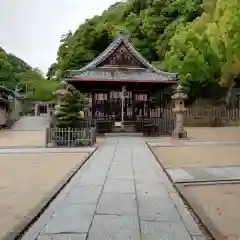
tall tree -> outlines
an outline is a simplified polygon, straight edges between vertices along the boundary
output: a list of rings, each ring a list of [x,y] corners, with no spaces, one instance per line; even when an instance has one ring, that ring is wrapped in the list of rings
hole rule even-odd
[[[128,0],[113,5],[100,16],[95,16],[79,26],[75,33],[68,32],[61,40],[56,63],[49,68],[48,80],[53,76],[63,77],[66,70],[81,68],[103,51],[119,30],[125,28],[129,30],[133,44],[140,52],[141,54],[156,66],[164,67],[163,70],[180,72],[181,77],[181,81],[189,90],[189,94],[197,96],[205,92],[206,88],[212,85],[224,84],[230,86],[235,76],[239,74],[239,42],[239,22],[240,0],[229,0],[226,4],[226,0]]]

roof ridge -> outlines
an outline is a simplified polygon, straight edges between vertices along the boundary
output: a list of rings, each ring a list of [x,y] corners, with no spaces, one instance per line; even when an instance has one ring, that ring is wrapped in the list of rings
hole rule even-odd
[[[139,51],[135,48],[133,46],[129,41],[125,42],[124,41],[125,45],[126,45],[130,48],[131,52],[139,61],[143,62],[145,66],[155,72],[163,75],[167,77],[170,75],[177,78],[178,73],[172,73],[163,71],[156,68],[145,58],[143,57]]]
[[[112,54],[111,53],[115,51],[119,45],[124,39],[123,35],[122,34],[118,34],[115,38],[105,50],[100,54],[92,61],[82,68],[76,71],[83,71],[88,70],[92,68],[96,68],[99,63],[103,61],[108,57]]]
[[[171,80],[175,80],[178,79],[178,73],[172,73],[163,71],[156,68],[146,59],[142,56],[140,52],[133,46],[129,38],[129,34],[128,34],[127,30],[120,30],[119,33],[105,50],[100,54],[93,60],[85,66],[82,68],[78,70],[71,70],[71,72],[80,72],[78,73],[95,69],[98,65],[109,57],[119,46],[122,42],[124,44],[133,56],[147,68],[154,72],[164,76]]]

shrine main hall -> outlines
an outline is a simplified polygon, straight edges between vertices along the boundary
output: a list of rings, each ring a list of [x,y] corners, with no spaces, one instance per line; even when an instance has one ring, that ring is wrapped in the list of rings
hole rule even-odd
[[[177,83],[179,74],[162,71],[156,68],[147,61],[133,46],[129,38],[125,34],[120,33],[107,48],[95,59],[79,70],[69,70],[65,81],[84,93],[88,94],[90,100],[89,107],[89,118],[114,122],[121,121],[135,123],[139,118],[151,119],[151,112],[156,106],[156,100],[154,103],[154,98],[162,99],[162,91]]]

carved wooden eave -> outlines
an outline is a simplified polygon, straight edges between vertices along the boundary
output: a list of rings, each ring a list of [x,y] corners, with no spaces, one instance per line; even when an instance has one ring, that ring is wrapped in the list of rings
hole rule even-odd
[[[176,73],[165,72],[157,69],[150,64],[133,46],[127,37],[123,34],[119,34],[115,39],[108,47],[105,51],[101,53],[98,57],[84,67],[78,70],[72,70],[67,72],[69,77],[66,81],[108,81],[133,82],[161,82],[172,83],[178,81],[178,74]]]

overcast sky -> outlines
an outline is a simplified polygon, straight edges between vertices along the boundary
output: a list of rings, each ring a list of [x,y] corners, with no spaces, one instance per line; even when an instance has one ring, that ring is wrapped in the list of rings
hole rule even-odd
[[[101,14],[107,8],[118,0],[0,0],[0,46],[4,48],[7,52],[11,52],[24,60],[34,67],[39,67],[45,74],[50,64],[55,61],[58,47],[61,36],[69,30],[74,31],[84,20],[93,16]]]

